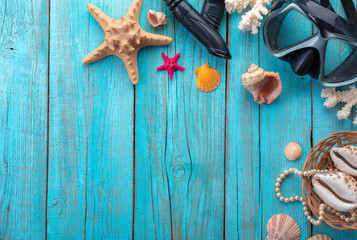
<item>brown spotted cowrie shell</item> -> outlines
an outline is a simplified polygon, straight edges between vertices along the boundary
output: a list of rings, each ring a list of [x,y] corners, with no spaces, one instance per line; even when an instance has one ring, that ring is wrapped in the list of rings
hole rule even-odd
[[[357,181],[351,176],[345,173],[339,172],[330,172],[326,173],[318,173],[312,177],[312,183],[315,191],[320,198],[325,203],[329,206],[338,211],[345,212],[349,212],[357,208]]]
[[[344,172],[356,177],[357,175],[357,147],[352,145],[348,145],[346,146],[340,147],[336,147],[331,150],[330,153],[331,158],[336,168],[343,172]]]

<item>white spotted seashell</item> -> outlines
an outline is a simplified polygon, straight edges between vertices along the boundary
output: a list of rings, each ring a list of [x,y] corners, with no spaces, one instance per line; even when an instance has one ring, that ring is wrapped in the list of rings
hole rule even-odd
[[[165,25],[167,22],[166,18],[166,14],[165,14],[161,12],[157,12],[153,10],[149,10],[148,15],[148,19],[149,23],[153,26],[156,27],[160,25]]]
[[[317,234],[319,235],[316,235],[308,239],[309,240],[332,240],[329,236],[321,234]]]
[[[331,150],[330,153],[331,158],[334,163],[334,164],[340,171],[344,172],[353,176],[357,176],[357,148],[356,146],[348,145],[349,146],[340,147],[336,147]]]
[[[357,208],[357,181],[351,176],[345,173],[339,172],[331,172],[327,173],[318,173],[312,177],[312,183],[315,191],[320,198],[324,202],[329,206],[338,211],[345,212],[349,212]]]
[[[277,214],[272,217],[268,222],[267,227],[268,236],[267,236],[266,240],[298,240],[300,237],[300,230],[298,225],[294,219],[287,215],[283,214]]]
[[[286,147],[284,152],[285,156],[288,160],[292,161],[296,160],[300,158],[302,153],[302,150],[299,144],[295,142],[290,142]]]

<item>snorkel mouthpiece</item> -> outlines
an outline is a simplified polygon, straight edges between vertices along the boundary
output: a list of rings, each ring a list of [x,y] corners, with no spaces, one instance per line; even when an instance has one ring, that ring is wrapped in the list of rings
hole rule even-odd
[[[318,53],[315,49],[311,48],[306,48],[308,49],[303,49],[299,51],[294,52],[289,55],[289,59],[292,70],[298,75],[303,76],[309,74],[315,75],[316,74],[314,70],[315,68],[316,70],[316,61],[317,63],[319,57]]]
[[[225,6],[223,0],[206,0],[202,11],[202,15],[197,12],[186,0],[164,0],[169,8],[177,19],[205,46],[211,54],[221,58],[232,59],[228,48],[224,40],[217,31],[224,12]]]

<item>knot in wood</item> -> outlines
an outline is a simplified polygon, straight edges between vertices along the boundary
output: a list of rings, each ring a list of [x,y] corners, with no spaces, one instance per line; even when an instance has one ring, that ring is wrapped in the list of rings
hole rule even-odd
[[[173,176],[175,180],[180,181],[184,179],[185,177],[185,168],[182,164],[178,164],[174,166],[172,170],[173,172]]]

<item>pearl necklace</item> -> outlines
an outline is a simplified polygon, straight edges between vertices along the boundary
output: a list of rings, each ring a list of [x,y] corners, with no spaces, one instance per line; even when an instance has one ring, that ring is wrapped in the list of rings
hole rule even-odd
[[[304,214],[307,218],[310,223],[317,226],[321,224],[324,219],[323,215],[325,214],[325,209],[330,212],[339,217],[346,222],[352,222],[356,221],[356,213],[352,213],[348,216],[349,215],[343,215],[342,213],[335,210],[323,203],[320,204],[319,209],[319,216],[316,221],[312,216],[306,203],[303,199],[303,197],[297,196],[287,197],[283,197],[280,191],[280,186],[283,179],[291,173],[295,173],[297,175],[302,177],[306,177],[311,176],[317,173],[337,172],[337,169],[323,170],[312,169],[312,170],[302,172],[295,168],[291,168],[288,170],[286,170],[280,174],[280,177],[278,177],[275,186],[276,195],[280,201],[287,203],[296,201],[300,201],[302,203],[303,207]]]

